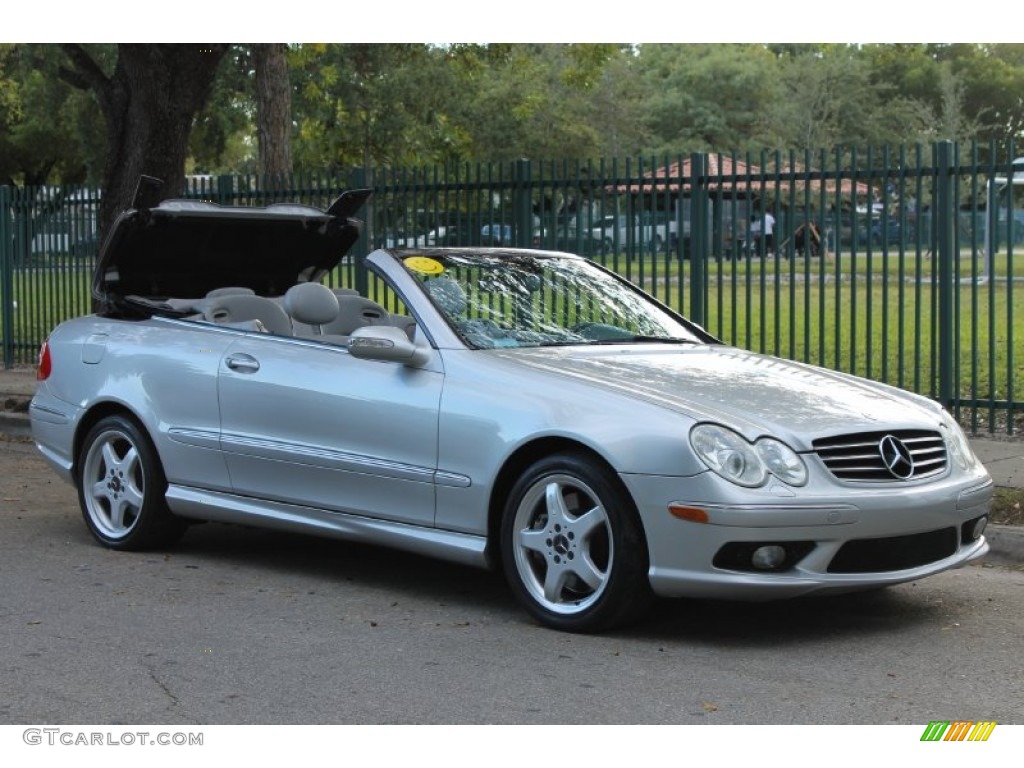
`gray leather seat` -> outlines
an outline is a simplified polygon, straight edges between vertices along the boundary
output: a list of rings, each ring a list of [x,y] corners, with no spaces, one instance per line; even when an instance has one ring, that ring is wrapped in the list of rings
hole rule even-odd
[[[204,320],[222,324],[240,324],[257,319],[269,333],[280,335],[292,335],[292,324],[288,315],[282,307],[270,299],[253,295],[229,294],[205,299],[202,308]]]
[[[322,325],[323,334],[348,335],[358,328],[370,325],[390,325],[390,315],[382,306],[370,300],[358,295],[342,295],[337,297],[339,308],[338,317],[333,321]]]
[[[294,335],[316,337],[324,334],[324,326],[336,321],[339,315],[339,302],[334,292],[320,283],[301,283],[289,288],[282,300],[283,308],[292,319]]]

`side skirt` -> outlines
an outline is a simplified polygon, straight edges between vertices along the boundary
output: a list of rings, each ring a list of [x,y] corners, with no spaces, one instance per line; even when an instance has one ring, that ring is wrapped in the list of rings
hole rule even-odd
[[[204,491],[171,484],[165,496],[172,513],[188,518],[274,529],[386,546],[430,557],[481,568],[490,567],[485,554],[487,541],[484,537],[433,529],[306,507],[244,497],[225,493]]]

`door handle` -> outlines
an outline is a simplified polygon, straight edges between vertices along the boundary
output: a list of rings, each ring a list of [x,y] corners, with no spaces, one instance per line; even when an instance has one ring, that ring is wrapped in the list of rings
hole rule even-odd
[[[234,371],[242,373],[254,373],[258,371],[260,367],[259,362],[251,356],[246,354],[235,354],[226,358],[225,362],[228,368]]]

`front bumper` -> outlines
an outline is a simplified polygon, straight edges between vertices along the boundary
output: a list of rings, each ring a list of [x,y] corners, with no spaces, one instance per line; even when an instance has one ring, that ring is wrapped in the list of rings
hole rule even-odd
[[[963,565],[984,555],[990,549],[984,537],[970,538],[971,523],[989,512],[994,484],[981,467],[975,471],[923,483],[850,488],[827,482],[813,488],[794,489],[778,484],[750,491],[732,486],[711,473],[685,478],[637,475],[622,476],[638,505],[647,540],[650,562],[649,579],[654,592],[662,596],[756,600],[770,600],[816,593],[840,593],[907,582]],[[752,567],[723,567],[722,553],[774,544],[792,546],[800,555],[779,571],[760,571]],[[672,516],[670,505],[704,511],[707,522],[694,522]]]

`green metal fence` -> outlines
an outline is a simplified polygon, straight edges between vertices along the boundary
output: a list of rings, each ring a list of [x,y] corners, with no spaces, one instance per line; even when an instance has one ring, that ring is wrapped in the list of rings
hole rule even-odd
[[[343,175],[308,174],[271,184],[255,175],[191,178],[184,197],[250,206],[293,200],[324,208],[344,188],[368,186],[376,191],[364,214],[367,224],[356,257],[375,247],[427,247],[461,245],[533,247],[577,252],[614,269],[727,342],[766,353],[850,372],[924,394],[948,404],[971,431],[1015,433],[1024,431],[1024,312],[1014,310],[1024,299],[1024,160],[1014,166],[1014,147],[939,145],[877,150],[747,155],[701,154],[582,163],[528,162],[407,169],[357,169]],[[88,287],[95,258],[97,193],[80,188],[36,189],[0,187],[0,317],[5,367],[32,362],[45,335],[57,322],[89,311]],[[351,257],[331,279],[355,286],[382,301],[388,300]]]

